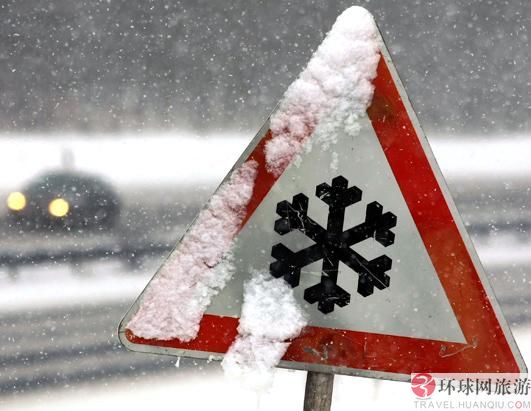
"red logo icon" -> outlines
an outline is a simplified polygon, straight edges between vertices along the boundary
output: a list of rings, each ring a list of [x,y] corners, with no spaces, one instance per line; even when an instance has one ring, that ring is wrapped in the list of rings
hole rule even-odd
[[[411,381],[411,388],[413,392],[417,397],[422,398],[428,398],[434,391],[436,387],[436,382],[434,378],[430,374],[426,373],[421,373],[417,374],[413,374]]]

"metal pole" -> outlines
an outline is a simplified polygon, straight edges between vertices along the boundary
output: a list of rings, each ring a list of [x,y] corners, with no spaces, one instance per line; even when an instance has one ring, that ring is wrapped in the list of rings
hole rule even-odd
[[[334,374],[325,373],[308,371],[307,374],[304,402],[304,411],[330,411],[331,407],[333,388]]]

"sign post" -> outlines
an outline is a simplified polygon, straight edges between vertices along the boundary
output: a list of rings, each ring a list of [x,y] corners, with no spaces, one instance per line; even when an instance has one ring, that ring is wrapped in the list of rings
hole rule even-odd
[[[308,371],[306,381],[303,411],[330,411],[332,399],[333,390],[334,374]]]

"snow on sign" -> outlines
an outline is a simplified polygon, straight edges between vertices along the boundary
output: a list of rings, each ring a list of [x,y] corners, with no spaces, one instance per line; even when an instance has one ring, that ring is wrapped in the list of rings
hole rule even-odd
[[[205,358],[222,358],[225,370],[279,366],[283,367],[407,380],[412,372],[525,372],[525,365],[507,326],[431,152],[370,13],[356,6],[343,12],[303,72],[289,88],[277,108],[122,321],[119,332],[122,342],[132,350]]]

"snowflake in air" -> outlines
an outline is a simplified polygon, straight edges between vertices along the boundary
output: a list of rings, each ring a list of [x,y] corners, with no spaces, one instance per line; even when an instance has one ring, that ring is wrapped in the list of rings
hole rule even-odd
[[[322,183],[316,187],[316,194],[329,208],[327,227],[323,228],[307,215],[309,197],[301,193],[294,196],[291,203],[285,200],[278,203],[276,211],[280,217],[275,223],[274,229],[278,234],[283,235],[295,230],[300,231],[316,243],[295,253],[281,243],[273,245],[271,255],[277,260],[270,264],[270,274],[277,278],[283,277],[291,287],[298,287],[300,280],[301,268],[322,259],[321,282],[305,289],[304,299],[311,304],[318,302],[318,309],[325,314],[332,312],[335,306],[344,307],[350,303],[350,294],[337,284],[339,261],[358,274],[357,292],[365,298],[374,293],[374,287],[382,290],[390,286],[390,277],[385,273],[392,267],[392,261],[386,254],[368,261],[350,247],[372,237],[386,248],[394,243],[395,235],[390,229],[396,226],[397,217],[391,212],[382,213],[382,205],[375,201],[367,205],[365,221],[347,230],[343,230],[345,209],[361,200],[362,192],[357,186],[348,187],[348,180],[341,175],[332,180],[332,185]]]

